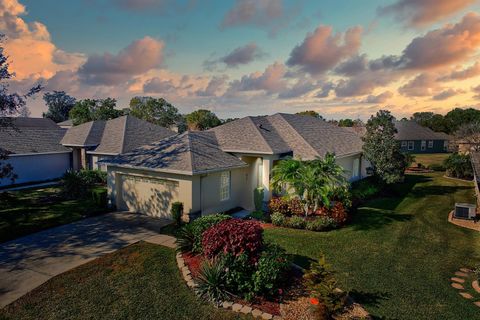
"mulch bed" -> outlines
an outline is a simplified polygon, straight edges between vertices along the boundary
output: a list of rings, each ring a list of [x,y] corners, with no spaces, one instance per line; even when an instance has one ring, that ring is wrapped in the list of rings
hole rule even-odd
[[[292,269],[288,274],[285,288],[281,289],[278,296],[274,299],[269,299],[262,297],[256,297],[251,301],[247,301],[238,297],[232,298],[233,302],[248,306],[274,315],[281,315],[281,303],[286,301],[298,299],[300,297],[305,295],[304,288],[302,282],[302,276],[301,272]],[[191,273],[194,278],[198,277],[202,263],[206,259],[200,255],[193,255],[190,253],[183,253],[182,256]]]

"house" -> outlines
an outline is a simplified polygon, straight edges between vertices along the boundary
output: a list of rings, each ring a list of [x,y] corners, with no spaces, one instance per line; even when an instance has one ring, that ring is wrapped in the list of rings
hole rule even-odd
[[[175,132],[165,128],[137,118],[130,115],[120,117],[106,121],[100,120],[88,122],[81,125],[70,127],[61,141],[62,145],[69,148],[73,151],[73,169],[78,170],[84,168],[105,170],[105,167],[99,166],[98,161],[103,159],[107,159],[125,152],[129,152],[141,146],[157,141],[175,134]]]
[[[119,209],[142,213],[154,216],[169,217],[169,209],[172,202],[177,201],[183,202],[185,213],[206,215],[240,207],[250,210],[254,209],[254,190],[258,187],[264,188],[264,202],[271,198],[270,175],[272,169],[279,160],[288,156],[299,157],[305,160],[309,160],[324,156],[328,152],[335,153],[339,164],[344,168],[348,179],[355,180],[365,177],[368,164],[362,157],[362,141],[356,134],[319,119],[307,116],[278,113],[270,116],[245,117],[202,132],[186,132],[137,149],[102,162],[107,165],[109,201]]]
[[[60,142],[66,130],[61,128],[50,119],[42,118],[28,118],[21,117],[12,119],[13,126],[0,128],[0,147],[9,153],[9,158],[5,161],[12,165],[14,172],[18,177],[13,183],[19,184],[37,182],[55,179],[60,177],[71,167],[71,150],[61,145]],[[4,186],[12,183],[9,179],[0,180],[0,185]]]
[[[61,127],[61,128],[68,129],[72,127],[73,127],[73,121],[70,119],[67,120],[62,122],[57,123],[57,125]]]
[[[400,143],[401,151],[407,153],[439,153],[448,152],[449,141],[452,140],[450,136],[441,132],[436,132],[426,127],[424,127],[414,121],[395,121],[395,126],[397,130],[396,138]]]

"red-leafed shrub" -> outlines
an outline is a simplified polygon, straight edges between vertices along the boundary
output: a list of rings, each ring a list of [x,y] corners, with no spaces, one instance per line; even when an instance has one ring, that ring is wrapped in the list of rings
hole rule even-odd
[[[338,225],[342,225],[346,222],[347,218],[347,212],[345,208],[341,202],[336,202],[334,206],[330,208],[328,216],[333,219],[335,220]]]
[[[209,258],[213,258],[222,253],[226,254],[229,253],[237,256],[243,253],[247,254],[249,258],[256,260],[262,247],[263,241],[263,230],[258,222],[249,220],[231,219],[219,223],[211,227],[204,232],[202,241],[203,251],[204,255]]]
[[[273,197],[269,202],[268,207],[271,214],[277,212],[287,216],[292,215],[304,215],[304,209],[302,204],[300,200],[295,198],[293,199],[289,199],[282,197]]]

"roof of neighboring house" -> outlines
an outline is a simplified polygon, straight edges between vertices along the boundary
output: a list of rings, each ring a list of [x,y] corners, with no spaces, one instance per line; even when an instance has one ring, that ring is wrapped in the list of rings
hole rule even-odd
[[[8,153],[13,154],[47,153],[60,152],[69,152],[70,150],[61,145],[60,142],[65,133],[66,130],[61,128],[50,119],[42,118],[25,118],[11,118],[13,127],[4,127],[0,128],[0,148],[7,150]]]
[[[414,121],[395,121],[395,126],[397,130],[396,139],[399,140],[451,140],[450,136],[442,132],[436,132],[428,128],[421,125]]]
[[[479,182],[480,184],[480,152],[470,152],[470,154],[473,170],[474,168],[475,176],[478,184]]]
[[[345,129],[353,132],[359,136],[362,137],[366,134],[366,126],[362,125],[361,126],[345,127],[344,127]]]
[[[186,132],[181,134],[169,137],[150,145],[141,147],[129,153],[122,154],[110,159],[102,161],[104,162],[121,166],[147,169],[192,175],[206,172],[237,168],[246,166],[247,164],[231,154],[224,152],[219,148],[213,132]]]
[[[108,154],[117,154],[129,152],[137,148],[176,134],[176,133],[168,129],[137,118],[130,115],[120,117],[106,121],[93,121],[69,128],[61,144],[68,146],[96,147],[89,153]]]
[[[57,125],[61,126],[62,127],[72,127],[73,125],[73,121],[71,119],[67,119],[69,120],[66,120],[62,122],[57,123]]]

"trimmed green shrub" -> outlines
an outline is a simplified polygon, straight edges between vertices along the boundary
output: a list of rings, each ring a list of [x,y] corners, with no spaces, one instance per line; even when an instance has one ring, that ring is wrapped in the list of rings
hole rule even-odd
[[[214,214],[212,215],[204,216],[197,219],[192,222],[192,228],[195,239],[193,245],[192,251],[195,253],[202,253],[202,240],[203,234],[207,229],[216,224],[220,222],[232,218],[228,215],[220,214]]]
[[[271,217],[272,224],[276,226],[284,226],[286,222],[286,217],[282,214],[278,212],[276,212],[272,214]]]
[[[202,264],[197,281],[198,286],[197,286],[196,290],[201,297],[218,305],[229,297],[227,289],[226,276],[223,264],[216,261],[206,261]]]
[[[254,219],[261,221],[266,221],[267,219],[267,217],[263,211],[253,211],[249,216]]]
[[[96,205],[102,208],[106,208],[108,203],[107,198],[107,190],[104,188],[98,188],[92,190],[92,197]]]
[[[259,187],[254,190],[254,200],[255,210],[257,211],[261,211],[263,210],[263,206],[264,190],[262,187]]]
[[[378,194],[381,190],[381,184],[373,178],[363,179],[352,183],[351,189],[352,199],[359,200],[363,201],[368,199]]]
[[[68,170],[63,176],[61,180],[63,189],[62,192],[65,197],[70,199],[75,198],[82,198],[87,196],[89,191],[94,185],[101,184],[106,185],[106,173],[99,170],[79,170],[81,171]]]
[[[183,203],[181,202],[173,202],[171,208],[171,214],[172,218],[177,226],[180,226],[182,222],[183,208]]]
[[[333,229],[337,227],[337,224],[335,220],[329,217],[322,217],[324,216],[316,218],[317,219],[307,221],[305,229],[312,231],[325,231]]]
[[[227,253],[220,256],[219,260],[223,267],[226,285],[229,291],[240,295],[247,300],[251,300],[255,296],[252,275],[255,271],[255,266],[246,253],[242,253],[236,256],[230,253]]]
[[[285,250],[279,246],[274,244],[266,244],[258,261],[257,265],[257,269],[253,275],[253,289],[257,294],[269,296],[275,295],[278,291],[286,272],[290,269],[291,262],[288,257]]]
[[[181,252],[189,252],[193,251],[193,249],[195,241],[195,234],[194,227],[192,223],[184,225],[182,228],[180,228],[176,235],[176,238],[177,250]]]
[[[452,153],[448,158],[444,160],[444,165],[448,176],[465,179],[469,179],[473,177],[473,171],[469,155],[467,155],[456,153]]]
[[[294,216],[289,218],[288,218],[286,222],[286,226],[291,228],[298,229],[304,229],[306,225],[306,220],[303,218],[299,216]]]

